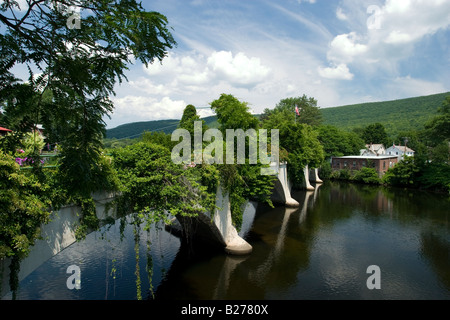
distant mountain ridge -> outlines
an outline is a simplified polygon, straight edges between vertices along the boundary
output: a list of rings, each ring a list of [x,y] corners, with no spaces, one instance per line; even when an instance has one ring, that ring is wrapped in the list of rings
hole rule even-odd
[[[172,133],[177,127],[179,123],[179,120],[171,119],[173,120],[159,120],[127,123],[111,129],[108,129],[106,133],[108,139],[128,139],[126,138],[132,139],[137,138],[147,131],[162,131],[166,133]],[[218,127],[218,125],[216,116],[212,116],[201,119],[210,127],[213,128]]]
[[[389,135],[395,135],[403,131],[423,129],[425,123],[436,115],[437,110],[450,92],[438,94],[388,101],[366,103],[321,109],[325,124],[348,130],[366,126],[378,122],[384,125]],[[107,138],[114,139],[132,139],[140,137],[146,131],[162,131],[166,133],[172,133],[177,127],[180,120],[161,120],[137,122],[125,124],[107,130]],[[217,128],[218,124],[216,115],[201,119],[211,128]]]
[[[377,122],[383,124],[387,131],[388,135],[395,135],[401,132],[412,130],[419,130],[424,128],[425,123],[434,117],[441,106],[446,97],[450,95],[450,92],[437,94],[396,100],[356,104],[331,108],[321,109],[324,121],[324,123],[348,130],[364,127]]]

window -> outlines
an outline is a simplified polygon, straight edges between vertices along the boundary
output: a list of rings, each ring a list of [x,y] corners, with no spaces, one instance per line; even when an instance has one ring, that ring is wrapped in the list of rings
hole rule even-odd
[[[333,166],[337,168],[340,166],[340,161],[339,160],[335,160],[334,162],[333,160]]]

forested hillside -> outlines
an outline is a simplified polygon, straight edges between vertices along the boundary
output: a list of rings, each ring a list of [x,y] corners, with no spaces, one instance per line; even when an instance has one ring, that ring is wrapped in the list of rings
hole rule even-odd
[[[330,108],[321,109],[323,117],[324,123],[335,126],[342,129],[348,129],[361,128],[377,122],[383,124],[389,136],[396,136],[398,133],[413,130],[419,130],[424,128],[424,124],[435,116],[438,108],[441,106],[446,96],[450,95],[450,92],[433,95],[390,101],[360,104]]]
[[[337,107],[320,109],[323,116],[323,124],[337,127],[341,129],[351,130],[355,128],[363,128],[374,123],[381,123],[385,128],[389,136],[397,136],[398,133],[407,131],[423,129],[425,123],[436,115],[437,110],[450,92],[440,94],[390,101],[367,103]],[[162,131],[166,133],[172,133],[177,127],[179,120],[160,120],[156,121],[139,122],[126,124],[107,130],[107,139],[113,139],[138,138],[146,131]],[[210,128],[217,128],[218,124],[216,116],[212,116],[203,119]]]
[[[130,123],[122,125],[112,129],[107,130],[107,139],[124,139],[129,138],[131,139],[138,138],[146,131],[153,132],[157,131],[161,131],[165,133],[172,133],[177,127],[179,123],[179,120],[158,120],[154,121],[149,121]],[[213,128],[217,127],[217,118],[214,116],[203,119],[208,126]]]

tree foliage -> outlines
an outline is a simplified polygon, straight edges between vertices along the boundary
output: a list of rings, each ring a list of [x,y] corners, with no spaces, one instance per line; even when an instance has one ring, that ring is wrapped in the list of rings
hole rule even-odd
[[[167,26],[168,22],[166,17],[159,13],[145,11],[140,3],[131,0],[104,0],[96,1],[74,0],[63,1],[27,1],[27,7],[19,11],[15,1],[6,1],[0,7],[0,20],[6,30],[0,37],[2,52],[0,56],[1,76],[4,81],[0,88],[0,100],[7,115],[18,115],[26,120],[18,122],[23,124],[40,121],[46,129],[46,134],[56,140],[62,148],[61,157],[61,172],[74,191],[86,194],[93,191],[92,184],[96,163],[100,161],[102,150],[102,139],[105,133],[104,117],[112,113],[113,107],[110,97],[114,92],[115,84],[126,79],[125,71],[134,58],[147,65],[156,60],[162,60],[175,42]],[[80,17],[81,28],[69,28],[68,23],[71,17],[68,7],[80,8],[81,12]],[[25,66],[29,71],[28,79],[18,79],[12,70],[15,65]],[[24,129],[17,125],[14,130],[26,130],[27,124]],[[28,80],[28,85],[22,84],[24,80]]]
[[[214,165],[220,173],[220,182],[230,194],[230,201],[233,224],[238,228],[242,225],[243,205],[248,199],[254,199],[271,204],[270,197],[272,191],[274,180],[274,176],[269,176],[261,175],[262,164],[249,164],[247,151],[246,154],[246,164],[236,164],[237,151],[235,150],[234,154],[235,158],[234,164],[216,164]],[[259,120],[250,113],[247,103],[240,101],[232,95],[223,94],[211,103],[211,109],[216,112],[219,124],[219,128],[225,138],[227,129],[231,129],[235,130],[242,129],[244,132],[248,130],[256,130],[259,125]],[[246,138],[245,148],[248,150],[248,144],[251,142]],[[226,143],[224,143],[224,150],[226,150]],[[237,148],[237,142],[234,147]]]
[[[175,216],[179,214],[185,216],[194,216],[202,212],[206,209],[210,209],[214,203],[215,194],[209,193],[208,186],[201,185],[201,174],[196,170],[192,170],[172,163],[170,150],[162,146],[145,142],[140,142],[121,149],[113,150],[113,165],[117,172],[122,185],[121,194],[116,201],[119,212],[123,215],[138,213],[150,224],[155,222],[162,221],[169,223],[169,216]]]
[[[357,155],[360,153],[360,150],[365,148],[365,144],[363,140],[356,133],[352,132],[348,132],[331,125],[323,125],[318,128],[319,133],[318,138],[323,146],[325,154],[325,158],[338,157],[342,156]]]
[[[380,123],[375,123],[365,127],[362,133],[362,138],[366,144],[378,144],[389,145],[389,140],[384,126]]]
[[[389,137],[394,139],[401,132],[423,130],[425,125],[434,115],[444,99],[449,93],[448,92],[428,96],[424,96],[398,100],[356,104],[352,105],[321,109],[325,124],[332,125],[344,130],[350,131],[356,128],[363,128],[374,123],[374,120],[380,123],[384,126]],[[388,142],[392,144],[392,140]]]
[[[261,126],[266,129],[278,129],[279,133],[281,150],[287,152],[288,170],[292,183],[296,186],[301,186],[304,180],[303,168],[307,165],[314,168],[320,167],[323,162],[325,156],[323,147],[320,142],[317,127],[321,122],[321,113],[314,98],[309,98],[304,95],[300,98],[289,98],[281,100],[273,110],[266,109],[261,117]],[[295,106],[301,108],[300,117],[296,117]]]
[[[438,114],[431,120],[427,123],[425,127],[427,135],[429,139],[433,146],[435,146],[445,141],[450,141],[450,96],[447,96],[438,110]]]
[[[314,127],[321,125],[323,120],[321,111],[317,104],[317,100],[311,97],[307,97],[305,94],[301,97],[289,98],[283,99],[278,103],[274,109],[266,109],[261,116],[261,121],[267,122],[271,122],[273,128],[276,124],[275,119],[279,118],[280,116],[286,120],[302,124],[306,124],[310,125]],[[300,112],[300,116],[297,116],[296,111],[296,107],[298,107]]]
[[[40,227],[49,221],[50,212],[49,208],[51,196],[49,196],[50,190],[49,185],[43,182],[31,170],[26,173],[20,171],[20,167],[15,161],[13,157],[0,150],[0,260],[6,257],[11,258],[9,283],[14,297],[18,286],[18,272],[20,268],[20,261],[27,256],[32,246],[40,236]]]
[[[258,119],[249,112],[248,102],[242,102],[233,96],[229,94],[222,94],[218,99],[214,100],[211,104],[211,108],[217,115],[218,121],[220,125],[220,129],[224,134],[227,129],[241,129],[245,131],[249,129],[256,129],[258,126]]]

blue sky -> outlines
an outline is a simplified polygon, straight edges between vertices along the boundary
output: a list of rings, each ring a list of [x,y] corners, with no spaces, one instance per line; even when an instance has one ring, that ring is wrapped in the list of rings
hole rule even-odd
[[[450,91],[450,0],[284,0],[276,1],[254,0],[147,0],[141,1],[146,10],[159,12],[167,16],[174,37],[178,44],[161,63],[157,62],[146,68],[137,61],[127,73],[129,82],[116,86],[115,110],[110,119],[105,119],[109,129],[128,122],[168,119],[180,119],[185,106],[190,103],[198,107],[206,107],[222,93],[232,94],[242,101],[247,101],[253,113],[260,113],[266,108],[273,108],[281,99],[305,95],[316,98],[320,107],[324,108],[356,103],[397,99]],[[213,114],[207,109],[200,109],[200,115],[205,116]]]

